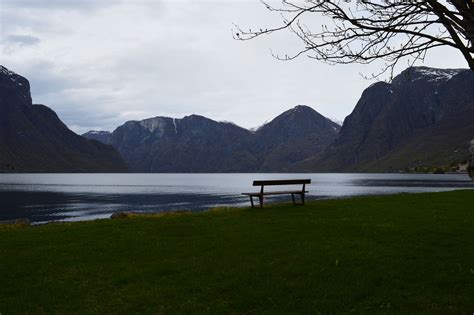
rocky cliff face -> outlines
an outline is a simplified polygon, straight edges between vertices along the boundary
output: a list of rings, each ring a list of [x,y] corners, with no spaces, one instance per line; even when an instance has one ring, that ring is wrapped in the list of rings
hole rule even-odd
[[[52,110],[43,105],[33,105],[30,93],[30,86],[27,80],[2,66],[0,66],[0,171],[9,172],[121,172],[127,170],[125,163],[114,148],[95,141],[87,140],[71,131],[66,127]]]
[[[298,169],[307,170],[336,171],[393,171],[425,165],[447,165],[464,159],[467,155],[468,142],[474,133],[474,71],[459,69],[437,69],[422,67],[415,67],[405,70],[390,83],[376,83],[365,90],[352,113],[345,120],[338,137],[323,153],[298,165]]]
[[[139,121],[130,121],[119,127],[112,133],[108,143],[117,148],[127,162],[132,171],[141,172],[228,172],[287,171],[293,163],[312,156],[324,149],[337,135],[339,126],[307,106],[297,106],[279,116],[267,124],[253,132],[230,123],[224,122],[217,122],[201,116],[193,115],[178,119],[163,117],[157,117]],[[85,137],[95,137],[97,133],[93,134],[89,133]]]
[[[110,142],[121,154],[132,170],[138,172],[242,172],[255,170],[255,157],[248,151],[251,133],[247,130],[229,123],[220,123],[201,116],[193,115],[178,119],[163,117],[157,117],[139,121],[130,121],[117,128],[111,135]]]
[[[260,162],[258,169],[260,171],[289,171],[293,164],[315,155],[323,151],[337,136],[340,126],[317,112],[310,107],[300,105],[283,113],[268,123],[259,128],[254,135],[252,150]]]

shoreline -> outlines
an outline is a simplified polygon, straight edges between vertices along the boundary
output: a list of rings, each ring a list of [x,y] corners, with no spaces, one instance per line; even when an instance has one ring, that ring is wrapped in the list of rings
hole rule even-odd
[[[132,218],[157,218],[162,216],[180,214],[187,214],[191,215],[196,214],[227,210],[239,210],[248,209],[256,211],[263,210],[257,207],[252,209],[250,205],[246,206],[241,206],[229,205],[227,206],[213,207],[197,210],[182,209],[158,211],[154,212],[134,211],[120,211],[108,213],[91,218],[74,217],[62,220],[40,221],[31,221],[27,218],[17,218],[0,221],[0,226],[38,226],[51,225],[66,224],[107,220],[125,219]],[[435,192],[404,192],[381,194],[366,194],[350,196],[323,196],[319,198],[309,199],[306,202],[311,205],[319,201],[336,200],[345,200],[376,197],[384,197],[406,195],[440,194],[448,192],[463,191],[469,191],[474,190],[474,188],[452,188],[454,189]],[[286,201],[268,202],[263,209],[281,206],[290,206],[292,202]]]

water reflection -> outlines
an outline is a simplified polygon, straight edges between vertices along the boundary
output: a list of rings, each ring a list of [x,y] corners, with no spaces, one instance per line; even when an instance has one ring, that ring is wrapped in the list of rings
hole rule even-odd
[[[312,183],[309,187],[309,199],[343,197],[356,195],[387,194],[405,192],[424,192],[474,188],[474,184],[467,175],[459,174],[436,175],[432,174],[0,174],[0,220],[27,218],[34,222],[43,222],[57,220],[67,221],[86,220],[109,217],[111,213],[118,211],[157,212],[180,210],[184,209],[198,211],[214,207],[247,205],[248,201],[246,197],[240,195],[241,192],[256,190],[250,185],[255,179],[312,178]],[[280,187],[283,191],[289,187]]]

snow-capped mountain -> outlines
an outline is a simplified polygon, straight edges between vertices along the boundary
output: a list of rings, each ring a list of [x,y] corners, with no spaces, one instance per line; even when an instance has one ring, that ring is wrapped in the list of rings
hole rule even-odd
[[[424,67],[411,67],[404,71],[399,75],[393,79],[392,84],[395,85],[402,84],[407,81],[411,81],[412,82],[420,80],[423,81],[440,83],[445,82],[449,80],[456,75],[462,72],[466,71],[466,69],[443,69]]]
[[[438,69],[423,67],[413,67],[405,70],[390,83],[378,82],[365,90],[353,111],[345,120],[338,137],[321,155],[299,166],[299,169],[308,169],[330,171],[393,171],[420,166],[446,166],[466,160],[468,143],[474,136],[474,72],[466,69]]]

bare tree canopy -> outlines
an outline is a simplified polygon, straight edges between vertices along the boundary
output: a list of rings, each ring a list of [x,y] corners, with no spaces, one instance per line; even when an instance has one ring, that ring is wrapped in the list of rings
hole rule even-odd
[[[407,59],[411,64],[424,59],[428,50],[441,46],[446,46],[459,50],[469,65],[470,69],[474,70],[474,0],[352,0],[333,0],[283,0],[281,5],[277,6],[262,2],[268,10],[280,13],[283,19],[281,26],[256,30],[243,30],[239,25],[234,33],[235,38],[241,40],[249,40],[263,35],[285,30],[292,31],[305,45],[292,55],[275,56],[280,59],[289,60],[303,55],[332,64],[367,63],[381,59],[385,61],[385,66],[381,74],[390,69],[393,76],[393,69],[400,60]],[[325,22],[322,26],[314,24],[321,20]],[[315,15],[321,15],[321,19],[314,19]]]

